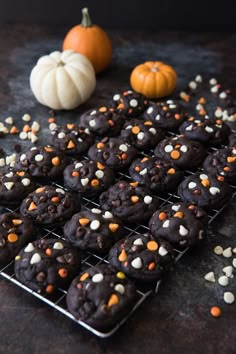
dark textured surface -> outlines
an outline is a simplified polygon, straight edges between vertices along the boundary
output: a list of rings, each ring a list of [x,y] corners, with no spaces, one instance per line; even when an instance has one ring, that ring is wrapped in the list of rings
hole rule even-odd
[[[203,277],[209,270],[214,270],[217,274],[221,274],[223,265],[230,264],[231,260],[215,256],[211,251],[214,246],[220,243],[223,247],[236,246],[235,233],[235,219],[236,203],[235,199],[214,224],[207,240],[202,247],[187,253],[174,270],[162,284],[158,296],[153,296],[147,300],[121,328],[114,336],[105,340],[96,337],[27,293],[4,280],[0,278],[0,317],[1,331],[0,354],[11,353],[38,354],[84,353],[89,354],[157,353],[161,354],[178,353],[201,353],[213,354],[220,353],[235,354],[236,306],[224,304],[222,296],[225,289],[215,284],[206,283]],[[114,48],[112,67],[97,78],[97,87],[93,96],[84,106],[73,112],[62,112],[57,115],[57,119],[63,122],[76,118],[80,112],[103,103],[112,93],[127,89],[129,75],[133,66],[147,59],[158,59],[167,61],[175,67],[179,75],[178,87],[182,87],[198,73],[217,76],[226,86],[236,90],[235,78],[236,34],[204,34],[128,32],[111,32]],[[43,144],[44,140],[49,134],[46,121],[50,115],[48,109],[37,104],[29,88],[29,73],[39,56],[60,48],[64,33],[63,29],[51,29],[44,27],[11,26],[1,27],[0,82],[0,97],[1,117],[5,118],[10,115],[17,119],[19,127],[23,123],[20,119],[25,112],[30,113],[33,119],[44,123],[38,144]],[[222,316],[218,320],[209,316],[209,308],[216,304],[222,307]],[[8,136],[0,141],[6,151],[12,152],[14,137]],[[234,278],[227,289],[236,292],[236,283]],[[31,146],[29,142],[24,148]]]

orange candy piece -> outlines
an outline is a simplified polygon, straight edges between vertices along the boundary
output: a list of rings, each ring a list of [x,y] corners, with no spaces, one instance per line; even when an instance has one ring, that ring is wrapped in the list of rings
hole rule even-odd
[[[150,158],[147,157],[145,157],[141,160],[141,164],[142,163],[148,160]]]
[[[167,218],[167,214],[164,212],[160,212],[159,216],[159,220],[163,221],[164,220]]]
[[[89,279],[89,273],[86,272],[82,274],[80,278],[80,281],[83,281],[87,279],[88,277]]]
[[[53,203],[57,203],[61,200],[57,197],[52,197],[51,200]]]
[[[177,211],[174,215],[174,217],[183,218],[184,217],[184,213],[180,211],[178,213]]]
[[[53,150],[53,148],[48,146],[46,146],[45,145],[44,150],[48,152],[52,152]]]
[[[68,150],[69,149],[73,149],[75,147],[75,143],[71,140],[70,140],[67,145]]]
[[[107,306],[110,307],[119,303],[119,299],[117,295],[116,294],[112,294],[108,301],[108,302]]]
[[[118,230],[119,226],[119,224],[114,223],[110,223],[109,226],[108,226],[111,232],[116,232]]]
[[[79,176],[79,172],[77,171],[73,171],[71,175],[74,177],[78,177]]]
[[[131,196],[131,200],[133,203],[137,203],[139,201],[139,197],[137,196]]]
[[[150,121],[145,121],[144,124],[146,126],[152,126],[154,124]]]
[[[7,238],[8,240],[8,242],[12,243],[17,242],[17,241],[19,238],[17,234],[13,233],[9,233]]]
[[[24,222],[20,219],[12,219],[13,226],[14,225],[20,225]]]
[[[223,182],[224,181],[224,177],[222,176],[217,176],[217,180],[220,180],[218,181]]]
[[[67,269],[63,268],[62,268],[58,270],[58,273],[61,278],[66,278],[68,274],[68,273]]]
[[[202,185],[206,187],[209,187],[210,185],[210,181],[207,179],[203,179],[201,182]]]
[[[140,128],[138,126],[134,126],[132,129],[132,133],[134,134],[138,134],[140,132]]]
[[[180,115],[181,114],[176,113],[174,116],[175,119],[178,120],[181,118]]]
[[[87,218],[82,218],[80,219],[79,220],[79,221],[82,226],[85,226],[91,221]]]
[[[135,166],[134,170],[137,172],[138,172],[142,169],[138,166]]]
[[[156,263],[152,262],[148,265],[148,270],[154,270],[156,265],[154,264]]]
[[[107,107],[103,106],[104,107],[100,107],[99,110],[101,112],[106,112],[107,111]]]
[[[73,129],[74,128],[74,124],[68,123],[67,126],[68,129]]]
[[[39,193],[44,192],[45,188],[46,187],[40,187],[36,189],[36,193]]]
[[[167,172],[167,174],[175,174],[175,172],[176,172],[174,168],[170,168]]]
[[[48,248],[45,250],[45,254],[48,256],[51,256],[52,254],[52,249]]]
[[[155,241],[149,241],[147,244],[147,249],[151,251],[156,251],[158,248],[159,247],[157,242]]]
[[[222,311],[221,310],[218,306],[213,306],[212,308],[211,306],[210,313],[213,317],[217,317],[216,318],[221,316]]]
[[[113,120],[108,120],[108,124],[111,126],[114,126],[114,124]]]
[[[104,170],[105,168],[105,167],[102,163],[98,162],[97,163],[97,168],[101,170]]]
[[[24,177],[25,173],[24,171],[16,171],[16,173],[17,175],[22,177],[23,175]]]
[[[170,156],[171,154],[171,158],[175,160],[176,158],[176,160],[179,159],[180,155],[180,152],[176,150],[172,150]]]
[[[235,162],[236,158],[236,157],[229,156],[228,158],[227,156],[227,161],[228,163]]]
[[[224,171],[229,172],[230,171],[230,167],[226,166],[223,168]]]
[[[91,182],[91,184],[94,188],[95,187],[99,185],[99,181],[97,179],[93,179]]]
[[[130,182],[129,184],[134,187],[137,187],[139,183],[140,182]]]
[[[37,205],[32,201],[29,206],[28,210],[31,211],[37,209]]]
[[[127,258],[127,254],[125,250],[123,249],[120,254],[118,258],[118,259],[120,262],[124,262]]]
[[[127,154],[126,153],[122,153],[121,158],[121,159],[126,160],[127,158]]]
[[[100,143],[97,143],[96,147],[99,149],[103,149],[104,148],[104,144],[102,142],[98,142]]]
[[[55,290],[54,289],[53,285],[50,285],[50,284],[46,287],[45,291],[46,289],[46,293],[51,293]]]
[[[54,157],[54,159],[53,157],[51,161],[54,166],[59,166],[60,165],[60,161],[59,157]]]

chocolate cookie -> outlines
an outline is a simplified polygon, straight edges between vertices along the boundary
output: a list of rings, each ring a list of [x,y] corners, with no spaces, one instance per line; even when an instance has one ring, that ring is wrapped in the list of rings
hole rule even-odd
[[[176,131],[181,123],[186,119],[188,115],[184,108],[178,102],[171,99],[166,100],[168,101],[158,102],[154,102],[150,101],[148,107],[144,113],[144,117],[146,120],[150,120],[158,127],[171,131]]]
[[[154,148],[160,140],[164,139],[164,133],[160,128],[155,127],[151,121],[144,121],[137,119],[133,119],[126,122],[122,129],[120,134],[121,138],[136,148],[141,150],[145,149]]]
[[[88,153],[88,157],[92,160],[99,162],[108,166],[116,170],[121,170],[130,165],[132,161],[136,156],[138,152],[135,148],[129,145],[129,144],[118,138],[109,138],[107,137],[96,143],[89,149]]]
[[[172,248],[168,241],[157,238],[154,239],[150,234],[136,234],[134,235],[119,241],[111,248],[108,259],[110,263],[119,270],[123,272],[128,276],[134,279],[147,282],[160,280],[164,273],[170,269],[173,265],[175,260],[174,253]]]
[[[23,170],[9,170],[5,173],[0,173],[0,205],[9,206],[15,206],[19,205],[26,196],[36,188],[36,185],[31,175]]]
[[[146,108],[148,105],[148,99],[142,95],[131,90],[128,90],[121,93],[117,93],[113,95],[112,99],[109,101],[108,106],[117,110],[118,110],[124,114],[128,117],[136,117],[143,113]]]
[[[62,239],[55,238],[53,239],[40,239],[28,244],[27,246],[22,249],[15,259],[15,274],[17,279],[22,283],[39,294],[51,294],[58,288],[66,289],[72,280],[78,273],[80,269],[80,254],[77,250]]]
[[[102,264],[87,269],[80,275],[74,279],[69,288],[66,298],[68,309],[73,315],[77,319],[84,322],[88,325],[97,330],[104,331],[112,328],[119,324],[119,322],[129,314],[135,304],[137,297],[136,288],[132,281],[127,278],[123,272],[118,272],[109,265]]]
[[[80,161],[75,161],[64,169],[64,185],[71,190],[87,195],[96,195],[105,190],[113,183],[114,179],[114,174],[112,170],[106,166],[99,162],[88,160],[84,160]]]
[[[118,217],[123,221],[129,223],[135,222],[139,223],[147,220],[158,207],[159,203],[158,199],[152,195],[150,191],[146,188],[138,185],[138,182],[133,182],[129,183],[126,181],[120,181],[113,185],[106,191],[101,194],[99,199],[102,210],[110,210],[114,216]]]
[[[47,226],[52,226],[65,223],[69,218],[80,209],[80,204],[78,196],[75,196],[55,186],[48,185],[46,186],[40,187],[28,195],[23,201],[20,207],[20,211],[22,215],[27,216],[34,220],[36,223]]]
[[[60,152],[55,148],[51,146],[47,145],[47,146],[38,147],[34,147],[19,156],[18,160],[16,164],[16,168],[29,172],[32,176],[40,178],[49,177],[47,178],[55,179],[60,177],[68,163],[68,159],[64,153]]]
[[[200,143],[207,144],[213,146],[218,146],[222,144],[227,143],[229,134],[231,130],[230,130],[229,126],[219,119],[210,118],[206,117],[202,118],[198,118],[190,117],[179,127],[180,134],[184,134],[185,137],[191,140],[199,141]]]
[[[225,179],[225,181],[231,184],[236,184],[236,148],[224,148],[215,151],[207,156],[203,163],[203,168],[208,172],[217,175],[223,176]]]
[[[57,126],[51,133],[50,144],[54,146],[59,150],[62,151],[68,155],[80,155],[86,153],[89,148],[94,142],[94,137],[87,128],[85,129],[80,128],[79,126],[72,123],[69,123],[64,126]]]
[[[115,111],[114,108],[109,108],[105,106],[100,107],[92,109],[86,112],[80,117],[79,122],[79,126],[83,129],[87,128],[94,134],[98,136],[114,136],[119,134],[121,128],[125,121],[125,118],[122,113]]]
[[[232,192],[228,184],[224,180],[224,176],[216,176],[210,173],[204,172],[206,171],[201,171],[189,176],[190,177],[185,178],[183,182],[179,185],[178,190],[178,194],[182,201],[193,203],[201,207],[208,209],[215,209],[220,208],[231,198]]]
[[[13,260],[23,246],[27,244],[30,240],[34,239],[35,235],[35,228],[32,223],[30,219],[23,217],[15,212],[8,212],[0,215],[0,265],[4,265]]]
[[[206,154],[206,151],[202,145],[198,142],[190,140],[184,137],[180,136],[181,137],[169,137],[161,141],[157,146],[154,151],[155,156],[166,159],[166,160],[174,162],[177,167],[184,169],[193,169],[199,166],[202,162]]]
[[[163,160],[156,157],[142,157],[134,160],[129,169],[129,173],[132,179],[136,181],[150,189],[154,193],[169,192],[174,191],[182,180],[185,173],[172,163],[173,162]]]
[[[202,209],[198,207],[188,203],[181,203],[168,204],[163,207],[155,212],[149,221],[149,226],[152,233],[154,237],[161,237],[175,245],[187,247],[192,246],[196,244],[203,239],[206,233],[207,228],[208,218],[207,213]]]
[[[75,246],[83,250],[88,250],[95,251],[100,253],[104,253],[109,250],[112,245],[122,237],[124,236],[124,229],[120,220],[112,215],[112,213],[108,211],[102,212],[102,210],[95,208],[91,210],[82,211],[74,215],[73,215],[72,219],[67,222],[64,227],[64,235],[67,240]]]

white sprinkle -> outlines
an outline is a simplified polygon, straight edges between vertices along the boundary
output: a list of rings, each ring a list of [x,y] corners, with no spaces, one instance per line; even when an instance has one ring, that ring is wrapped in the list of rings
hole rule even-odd
[[[36,132],[38,132],[40,129],[40,124],[36,121],[35,120],[32,124],[31,129]]]
[[[29,186],[31,183],[30,179],[26,178],[23,178],[21,182],[24,186]]]
[[[207,178],[209,177],[205,174],[200,174],[200,176],[199,176],[201,180],[209,179]]]
[[[179,229],[179,233],[181,236],[185,236],[188,235],[189,232],[187,228],[186,228],[182,225],[180,225]]]
[[[131,99],[129,105],[132,107],[137,107],[138,105],[138,101],[135,99]]]
[[[4,175],[8,178],[12,178],[13,176],[13,172],[12,171],[10,172]]]
[[[14,186],[14,182],[5,182],[4,185],[5,186],[7,190],[11,190],[13,187]]]
[[[35,264],[40,262],[41,261],[41,257],[39,253],[35,253],[32,257],[30,261],[30,264]]]
[[[180,151],[184,152],[184,153],[188,151],[188,147],[186,145],[182,145],[180,148]]]
[[[54,190],[58,193],[65,194],[65,191],[64,190],[60,188],[56,188],[56,190]]]
[[[100,222],[97,220],[93,220],[90,224],[91,231],[92,230],[97,230],[100,226]]]
[[[235,297],[233,293],[231,292],[225,292],[224,295],[224,300],[227,304],[231,304],[234,303],[235,299]]]
[[[58,138],[61,139],[65,138],[66,134],[63,132],[59,132],[58,134]]]
[[[155,120],[160,120],[161,116],[160,118],[160,114],[158,114],[155,118]]]
[[[232,249],[233,248],[229,247],[224,250],[222,255],[226,258],[230,258],[232,255]]]
[[[95,283],[97,283],[101,282],[104,278],[104,277],[102,273],[98,273],[96,274],[92,277],[92,281]]]
[[[158,253],[162,256],[164,256],[168,254],[168,252],[162,245],[159,249]]]
[[[213,86],[210,91],[213,93],[217,93],[218,91],[218,86]]]
[[[180,208],[182,206],[180,205],[172,205],[171,209],[177,212]]]
[[[122,284],[118,283],[120,284],[116,284],[114,288],[114,290],[123,295],[125,292],[125,288]]]
[[[114,102],[115,101],[118,101],[120,98],[120,94],[115,94],[113,97]]]
[[[218,118],[222,117],[223,113],[221,109],[216,109],[215,113],[214,113],[217,118]]]
[[[26,253],[31,252],[34,250],[34,247],[32,243],[30,243],[25,247],[24,252],[28,252]]]
[[[82,178],[81,181],[82,186],[86,186],[89,182],[89,179],[87,178]]]
[[[209,81],[210,85],[216,85],[217,84],[217,80],[215,78],[211,78]]]
[[[106,210],[103,216],[106,220],[107,219],[113,218],[113,214],[111,212],[107,211]]]
[[[172,151],[173,150],[173,146],[171,145],[166,145],[164,149],[164,151],[168,153]]]
[[[147,114],[151,114],[153,111],[153,107],[149,107],[147,110]]]
[[[144,203],[148,205],[148,204],[152,203],[153,198],[150,196],[145,196],[144,199]]]
[[[138,245],[143,245],[143,240],[141,238],[137,238],[133,243],[133,245],[140,246]]]
[[[190,84],[189,85],[190,89],[194,90],[198,87],[197,86],[196,82],[192,81],[188,83]]]
[[[77,169],[83,166],[83,164],[79,162],[75,164],[75,168]]]
[[[19,138],[22,140],[26,140],[28,136],[27,132],[22,131],[21,133],[20,131]]]
[[[152,127],[152,128],[149,129],[150,132],[154,135],[156,135],[156,129]]]
[[[236,258],[234,258],[232,262],[234,268],[236,268]]]
[[[22,120],[26,122],[29,122],[31,120],[31,116],[29,114],[25,114],[22,116]]]
[[[89,121],[89,126],[91,127],[95,127],[96,126],[96,122],[95,119]]]
[[[64,247],[62,243],[60,242],[55,242],[53,246],[53,249],[63,249]]]
[[[131,266],[136,269],[138,269],[142,268],[142,261],[140,257],[135,258],[131,263]]]
[[[220,193],[220,189],[216,187],[210,187],[210,189],[209,190],[212,195],[216,195],[216,194]]]
[[[215,278],[214,272],[211,272],[207,273],[204,277],[204,279],[208,281],[213,283],[214,282],[216,281]]]
[[[222,270],[225,274],[227,277],[231,277],[233,273],[233,267],[231,266],[227,266],[222,269]]]
[[[229,280],[226,276],[222,276],[218,278],[218,283],[222,286],[227,286],[229,284]]]
[[[189,190],[190,189],[193,189],[198,185],[194,182],[190,182],[188,185]]]
[[[36,154],[35,157],[35,161],[40,162],[43,160],[43,155],[41,154]]]
[[[211,133],[214,131],[213,128],[212,128],[208,126],[206,126],[205,129],[206,132]]]
[[[147,174],[147,168],[144,169],[139,172],[140,175],[144,175]]]
[[[197,75],[195,78],[195,81],[201,83],[203,80],[201,75]]]
[[[223,248],[220,246],[216,246],[213,251],[216,255],[222,255],[223,253]]]
[[[9,117],[5,119],[5,122],[8,124],[12,125],[13,123],[13,118],[11,117]]]
[[[226,91],[225,93],[224,91],[220,93],[219,96],[221,99],[225,99],[227,96]]]
[[[104,172],[101,170],[97,170],[95,173],[96,177],[100,179],[102,179],[104,176]]]
[[[103,212],[99,209],[97,208],[93,208],[91,209],[92,213],[96,214],[100,214]]]
[[[57,128],[57,124],[53,122],[54,123],[50,123],[49,125],[49,129],[52,131],[56,129]]]
[[[120,150],[124,152],[126,152],[128,150],[127,145],[123,144],[122,143],[119,147]]]
[[[137,136],[138,141],[139,140],[143,140],[143,139],[145,135],[143,132],[139,132]]]
[[[162,226],[164,228],[168,228],[170,223],[170,221],[169,220],[165,220]]]

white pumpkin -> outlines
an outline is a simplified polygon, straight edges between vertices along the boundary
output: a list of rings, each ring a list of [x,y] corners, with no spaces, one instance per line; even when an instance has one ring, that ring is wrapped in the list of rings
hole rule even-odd
[[[38,61],[36,65],[32,70],[30,76],[30,83],[31,89],[37,100],[42,104],[56,110],[65,109],[73,109],[86,101],[91,95],[95,89],[96,81],[95,72],[92,65],[88,59],[84,56],[71,50],[66,50],[62,52],[56,51],[42,57]]]

